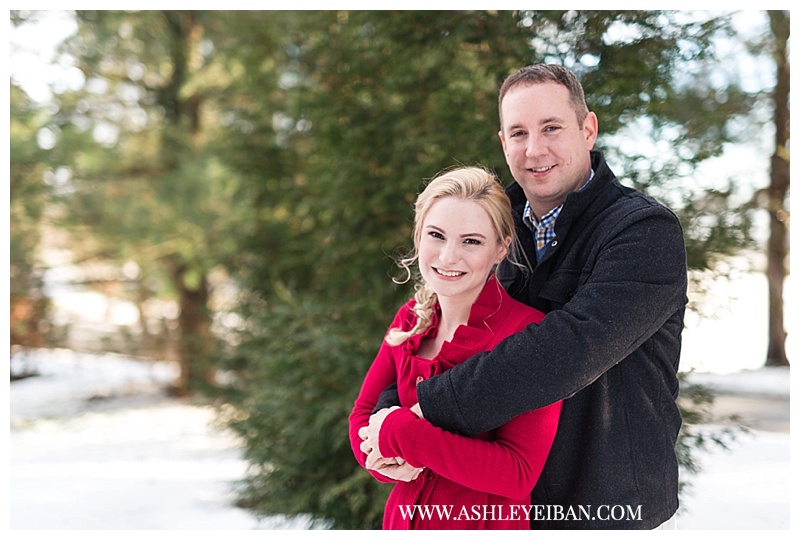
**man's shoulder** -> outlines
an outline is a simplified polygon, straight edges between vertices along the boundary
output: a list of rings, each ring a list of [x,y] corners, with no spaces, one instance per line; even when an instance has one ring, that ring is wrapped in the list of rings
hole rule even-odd
[[[678,218],[674,211],[661,201],[654,197],[634,188],[624,186],[617,182],[618,189],[620,189],[620,196],[613,200],[609,207],[611,211],[627,216],[644,218],[650,216],[655,216],[666,217],[677,222]]]
[[[607,206],[617,210],[629,211],[646,210],[674,215],[673,211],[664,203],[656,198],[636,188],[623,184],[610,169],[601,151],[592,150],[593,166],[597,167],[597,190],[610,190],[613,195],[604,199]]]

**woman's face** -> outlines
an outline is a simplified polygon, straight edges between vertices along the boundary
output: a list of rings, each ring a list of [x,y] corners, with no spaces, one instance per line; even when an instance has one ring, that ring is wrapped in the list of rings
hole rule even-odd
[[[508,250],[505,244],[498,241],[497,234],[487,211],[474,202],[453,197],[446,197],[435,202],[424,217],[418,249],[421,276],[439,298],[440,302],[444,300],[463,302],[471,306],[481,292],[494,265],[499,263],[506,255]]]

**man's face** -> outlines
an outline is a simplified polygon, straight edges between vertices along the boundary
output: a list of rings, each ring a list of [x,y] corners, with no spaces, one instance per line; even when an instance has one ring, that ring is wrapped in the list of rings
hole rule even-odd
[[[560,84],[548,82],[531,85],[521,85],[513,88],[504,96],[501,106],[503,124],[499,133],[508,165],[513,176],[523,189],[536,217],[540,218],[550,210],[563,203],[569,193],[578,190],[589,178],[591,167],[589,152],[593,147],[598,131],[596,114],[590,112],[582,123],[578,122],[577,114],[570,101],[568,89]]]

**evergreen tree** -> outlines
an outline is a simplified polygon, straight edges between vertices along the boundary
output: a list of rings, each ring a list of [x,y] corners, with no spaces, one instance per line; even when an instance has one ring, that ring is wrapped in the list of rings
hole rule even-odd
[[[213,43],[215,16],[201,12],[157,11],[134,12],[80,11],[75,14],[79,30],[62,47],[85,76],[83,88],[58,94],[57,154],[62,168],[70,172],[69,187],[60,199],[66,209],[64,225],[83,240],[75,249],[83,251],[81,258],[136,263],[141,270],[140,286],[150,288],[141,295],[169,294],[179,306],[176,354],[181,370],[175,391],[185,396],[195,385],[214,378],[210,359],[213,353],[210,273],[228,264],[237,252],[237,232],[242,223],[251,223],[250,205],[240,199],[239,180],[214,151],[214,132],[222,121],[214,100],[228,82],[227,71],[218,62]]]
[[[243,387],[231,425],[245,438],[248,460],[257,466],[246,484],[246,498],[260,513],[311,514],[346,528],[376,528],[387,490],[355,465],[347,438],[347,419],[361,380],[396,309],[410,295],[410,288],[392,285],[393,264],[389,256],[397,247],[409,247],[411,204],[425,179],[463,160],[501,166],[504,162],[496,136],[496,85],[513,63],[502,48],[492,52],[489,37],[515,29],[516,21],[510,14],[349,12],[297,14],[289,36],[290,69],[280,77],[291,82],[285,107],[287,145],[304,156],[291,176],[264,187],[280,190],[259,199],[292,202],[291,206],[271,207],[285,233],[295,234],[285,250],[265,255],[270,267],[249,291],[259,293],[247,307],[262,315],[248,318],[248,339],[237,348],[233,361]],[[263,243],[275,246],[273,225],[256,232]],[[486,65],[487,50],[495,65]]]
[[[718,152],[730,135],[724,126],[747,108],[749,97],[733,86],[726,89],[727,100],[707,102],[711,88],[704,84],[689,85],[681,76],[681,66],[709,62],[710,40],[726,28],[725,21],[681,21],[680,15],[661,12],[363,12],[295,12],[284,17],[286,63],[277,74],[271,55],[250,78],[253,83],[263,76],[280,82],[281,106],[259,124],[254,115],[248,132],[269,133],[277,118],[289,157],[275,177],[260,181],[259,201],[268,208],[251,243],[272,247],[242,278],[249,295],[242,304],[245,322],[240,343],[229,359],[238,376],[226,422],[244,438],[247,459],[254,467],[241,489],[247,504],[261,514],[311,515],[322,525],[349,529],[378,528],[387,489],[356,466],[347,438],[347,418],[362,379],[398,306],[412,294],[408,287],[392,285],[394,249],[410,246],[411,205],[425,179],[454,164],[484,163],[510,182],[497,135],[497,90],[504,77],[524,64],[540,61],[564,63],[580,74],[605,135],[599,145],[611,156],[613,167],[624,180],[662,196],[671,194],[696,164]],[[693,208],[713,196],[726,212],[708,212],[701,227],[686,226],[691,261],[694,266],[713,265],[713,255],[732,252],[749,223],[736,210],[727,211],[727,194],[700,190],[670,202],[689,220]],[[645,155],[627,157],[613,137],[637,121],[683,151],[664,155],[654,164]],[[255,24],[247,35],[256,43],[259,30]],[[256,170],[243,155],[240,167]],[[246,138],[235,130],[230,137]]]
[[[424,181],[452,165],[481,163],[511,182],[497,136],[497,87],[517,67],[536,62],[559,62],[578,72],[601,125],[600,147],[622,180],[645,190],[674,207],[684,224],[691,268],[706,269],[748,242],[749,214],[732,203],[735,185],[726,191],[697,181],[692,170],[739,135],[733,127],[755,100],[735,84],[717,85],[707,76],[714,63],[712,40],[730,29],[725,18],[698,20],[677,11],[222,11],[78,11],[79,32],[64,48],[86,77],[83,89],[58,93],[56,119],[47,127],[56,139],[47,166],[58,168],[64,212],[87,257],[137,262],[144,275],[167,289],[181,304],[182,393],[202,377],[213,355],[210,274],[221,268],[235,274],[239,304],[224,319],[225,357],[234,382],[224,389],[223,421],[243,438],[251,471],[241,484],[242,503],[260,514],[309,515],[323,527],[378,528],[387,490],[356,465],[347,440],[347,418],[364,375],[397,308],[411,295],[410,287],[393,285],[395,250],[410,247],[412,204]],[[16,97],[11,111],[24,130],[12,128],[12,166],[38,161],[33,145],[13,146],[35,132],[38,121]],[[680,449],[688,469],[697,433],[689,429],[682,434]],[[634,153],[623,143],[632,137],[662,142]],[[688,403],[705,403],[703,395],[689,386]],[[27,225],[39,215],[35,209],[19,219]],[[688,428],[706,417],[688,414]],[[11,191],[23,205],[22,191]]]

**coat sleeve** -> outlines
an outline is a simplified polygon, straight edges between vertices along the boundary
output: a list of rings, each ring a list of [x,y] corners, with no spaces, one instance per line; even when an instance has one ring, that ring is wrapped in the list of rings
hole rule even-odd
[[[418,417],[407,408],[398,409],[387,416],[381,428],[379,446],[385,454],[402,456],[411,465],[417,467],[427,467],[437,474],[472,489],[515,499],[523,499],[529,496],[540,475],[550,451],[556,432],[562,403],[560,402],[520,415],[498,429],[495,440],[489,441],[466,437],[445,431]]]
[[[398,392],[397,383],[393,382],[386,388],[382,392],[373,410],[373,413],[377,412],[382,409],[401,405]]]
[[[518,415],[570,397],[587,386],[634,351],[656,332],[677,312],[684,310],[686,299],[686,258],[681,226],[674,214],[663,208],[646,207],[635,210],[609,232],[605,243],[593,263],[591,274],[562,308],[548,313],[543,321],[505,339],[490,351],[481,353],[440,375],[421,382],[417,387],[417,394],[424,417],[435,425],[454,432],[471,435],[488,431],[502,425]]]
[[[383,341],[378,353],[367,373],[349,418],[349,436],[352,450],[356,459],[361,466],[365,468],[366,454],[360,450],[361,439],[358,434],[359,428],[369,425],[369,419],[380,397],[382,391],[397,380],[396,362],[394,356],[397,350]],[[398,327],[409,313],[408,304],[400,309],[390,327]],[[367,469],[372,476],[383,482],[397,482],[372,470]]]

